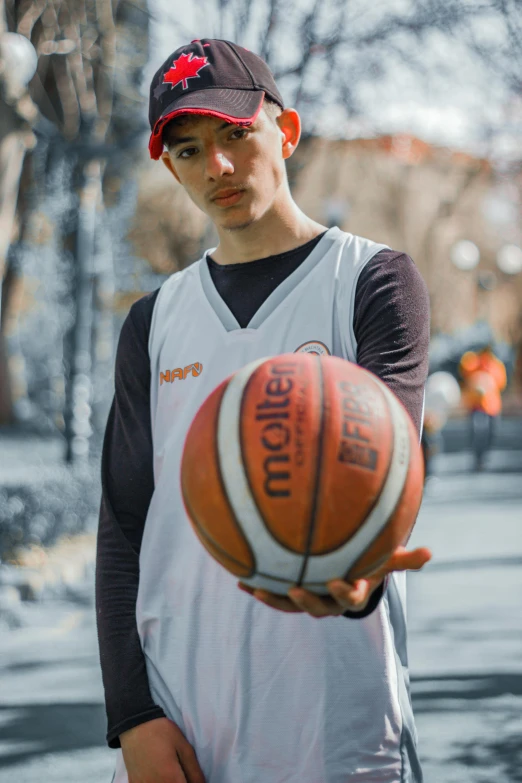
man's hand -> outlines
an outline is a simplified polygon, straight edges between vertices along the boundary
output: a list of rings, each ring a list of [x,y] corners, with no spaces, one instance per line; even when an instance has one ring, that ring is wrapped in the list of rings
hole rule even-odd
[[[431,552],[426,548],[418,548],[409,552],[405,547],[399,546],[386,562],[370,576],[349,582],[338,579],[330,581],[327,585],[330,596],[319,596],[300,587],[290,588],[287,598],[264,590],[252,588],[239,582],[238,587],[254,596],[258,600],[275,609],[285,612],[306,612],[316,618],[341,615],[346,611],[361,611],[366,607],[373,592],[382,582],[386,576],[394,571],[419,570],[431,559]]]
[[[121,734],[120,740],[129,783],[206,783],[194,750],[175,723],[166,718],[158,718],[139,725]]]

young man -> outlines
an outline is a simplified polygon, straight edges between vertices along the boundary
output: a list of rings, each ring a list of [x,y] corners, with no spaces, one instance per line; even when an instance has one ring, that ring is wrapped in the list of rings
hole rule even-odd
[[[298,112],[285,107],[267,65],[251,52],[223,40],[200,40],[178,49],[159,69],[152,82],[150,99],[151,157],[160,159],[216,227],[220,243],[199,261],[135,304],[122,329],[116,362],[116,392],[107,427],[102,464],[103,486],[97,557],[97,620],[111,747],[119,747],[115,783],[417,783],[421,780],[408,686],[404,610],[404,570],[421,568],[430,556],[428,550],[399,548],[376,576],[349,584],[337,579],[329,585],[331,595],[323,599],[296,587],[285,597],[245,589],[206,553],[189,526],[180,496],[179,465],[185,435],[198,406],[221,380],[255,358],[300,350],[337,354],[378,374],[401,399],[420,431],[428,345],[428,301],[425,287],[411,259],[384,246],[316,223],[299,210],[289,193],[285,165],[300,140]],[[198,362],[202,372],[162,384],[161,373]]]

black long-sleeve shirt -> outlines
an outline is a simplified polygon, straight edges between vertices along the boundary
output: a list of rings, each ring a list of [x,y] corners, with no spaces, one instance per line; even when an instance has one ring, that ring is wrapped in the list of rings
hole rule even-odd
[[[150,404],[150,364],[148,345],[151,319],[158,290],[133,304],[122,328],[117,352],[115,372],[115,394],[106,429],[102,460],[102,497],[98,537],[96,573],[96,600],[99,646],[108,721],[107,741],[110,747],[119,747],[119,734],[141,723],[165,715],[152,699],[136,621],[136,604],[139,581],[139,555],[147,512],[154,488]],[[405,254],[383,249],[361,271],[356,290],[353,327],[357,343],[357,363],[380,377],[405,405],[420,432],[423,392],[428,369],[429,305],[426,287],[412,260]],[[216,288],[243,328],[272,291],[304,261],[320,237],[301,247],[279,255],[242,264],[220,265],[209,258],[209,269]],[[382,588],[374,593],[366,609],[361,613],[345,612],[346,617],[357,618],[366,616],[375,609],[383,593]]]

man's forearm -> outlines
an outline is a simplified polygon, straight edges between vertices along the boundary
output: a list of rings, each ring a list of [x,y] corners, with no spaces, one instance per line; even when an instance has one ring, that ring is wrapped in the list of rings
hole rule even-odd
[[[136,623],[136,603],[139,581],[139,558],[121,532],[107,507],[107,502],[103,498],[98,532],[96,574],[96,610],[102,679],[104,684],[108,725],[107,740],[110,747],[120,747],[119,734],[143,722],[164,716],[163,710],[154,703],[150,693],[145,661]]]
[[[108,722],[107,739],[111,747],[119,747],[119,735],[143,722],[163,716],[163,710],[152,700],[143,652],[136,622],[136,606],[139,584],[139,554],[149,505],[154,489],[150,411],[150,362],[148,352],[148,336],[157,291],[135,303],[123,325],[118,345],[115,370],[115,395],[107,423],[102,456],[102,498],[99,523],[96,570],[96,607],[100,656]]]

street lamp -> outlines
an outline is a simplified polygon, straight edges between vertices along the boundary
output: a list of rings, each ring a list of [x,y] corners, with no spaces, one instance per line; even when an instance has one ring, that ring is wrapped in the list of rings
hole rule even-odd
[[[473,272],[477,290],[491,291],[496,287],[497,279],[495,273],[489,270],[477,270],[480,259],[480,251],[477,245],[471,241],[463,239],[458,241],[451,247],[450,254],[451,261],[456,268],[464,272]],[[479,312],[480,300],[476,300],[475,311],[475,320],[478,320],[480,316]],[[486,305],[485,320],[489,321]]]
[[[20,34],[12,32],[4,32],[0,37],[0,58],[4,80],[8,83],[9,91],[14,98],[20,96],[24,91],[36,72],[38,61],[36,50],[29,39]]]
[[[494,270],[477,270],[480,259],[480,251],[477,245],[469,240],[460,240],[451,247],[450,256],[453,265],[462,272],[475,272],[475,281],[478,289],[488,292],[492,291],[496,288],[498,280]],[[506,275],[513,276],[522,272],[522,249],[515,244],[506,244],[499,249],[496,255],[496,265],[499,271]]]
[[[515,275],[522,272],[522,249],[516,245],[512,244],[506,244],[498,251],[496,259],[497,266],[504,274],[511,275]]]
[[[460,240],[453,245],[450,251],[451,260],[455,267],[462,271],[471,271],[478,265],[480,258],[480,251],[476,244],[468,240]]]

